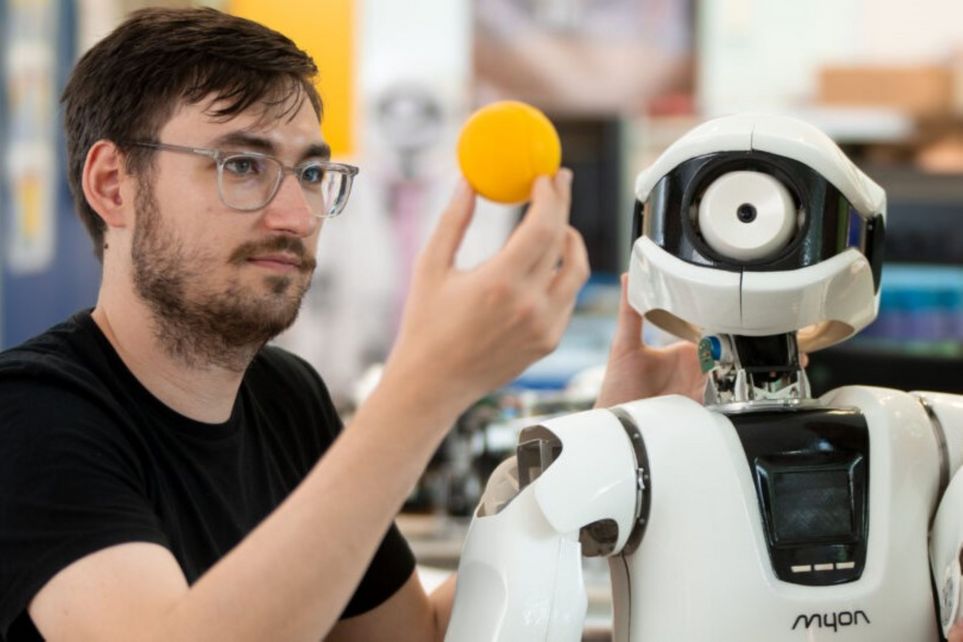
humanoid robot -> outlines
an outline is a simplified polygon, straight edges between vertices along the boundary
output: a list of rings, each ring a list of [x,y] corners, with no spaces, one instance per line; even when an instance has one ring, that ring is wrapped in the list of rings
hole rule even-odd
[[[446,640],[453,642],[580,640],[587,603],[581,575],[581,556],[608,556],[613,590],[615,642],[937,641],[960,615],[960,562],[963,522],[963,397],[853,386],[812,398],[800,355],[846,340],[873,320],[878,308],[886,193],[856,167],[824,133],[802,122],[781,116],[740,115],[709,121],[681,138],[636,179],[635,239],[629,271],[629,303],[655,325],[699,344],[700,359],[709,374],[704,406],[681,396],[660,397],[554,418],[521,431],[516,455],[494,472],[472,522],[460,562],[454,609]]]

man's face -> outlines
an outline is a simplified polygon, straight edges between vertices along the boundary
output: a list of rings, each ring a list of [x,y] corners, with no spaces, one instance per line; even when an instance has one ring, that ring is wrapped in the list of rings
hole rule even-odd
[[[135,288],[154,313],[157,336],[171,353],[192,363],[244,368],[249,353],[293,323],[313,272],[320,220],[311,215],[295,176],[286,175],[274,199],[261,210],[246,213],[225,207],[218,195],[216,162],[209,157],[156,150],[152,172],[140,178],[136,197],[137,215],[132,246],[132,263]],[[227,152],[259,152],[271,154],[290,167],[315,156],[326,147],[321,139],[318,119],[306,100],[292,119],[273,120],[256,108],[226,122],[218,122],[204,112],[211,103],[205,102],[183,106],[159,132],[159,143],[221,149]]]

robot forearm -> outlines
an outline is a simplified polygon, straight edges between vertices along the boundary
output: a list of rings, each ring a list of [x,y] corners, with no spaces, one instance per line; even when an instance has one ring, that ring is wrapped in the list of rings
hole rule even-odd
[[[579,640],[587,603],[581,573],[581,555],[577,532],[559,533],[544,519],[530,486],[518,495],[497,514],[475,517],[459,565],[455,602],[446,640],[454,642],[480,642],[526,640]]]

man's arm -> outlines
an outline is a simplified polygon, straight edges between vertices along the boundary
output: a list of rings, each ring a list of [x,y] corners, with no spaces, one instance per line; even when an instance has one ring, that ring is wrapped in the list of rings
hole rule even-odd
[[[158,545],[124,543],[84,557],[60,572],[38,592],[28,611],[46,639],[113,640],[317,640],[332,630],[394,517],[444,435],[460,413],[479,396],[517,376],[528,364],[555,348],[568,322],[576,294],[589,273],[584,244],[568,223],[571,174],[563,169],[555,178],[536,181],[529,211],[499,254],[470,272],[454,269],[454,258],[473,213],[474,193],[463,185],[419,258],[399,337],[380,384],[323,458],[295,490],[264,522],[190,587],[171,554]],[[414,588],[407,586],[398,599],[418,598]]]

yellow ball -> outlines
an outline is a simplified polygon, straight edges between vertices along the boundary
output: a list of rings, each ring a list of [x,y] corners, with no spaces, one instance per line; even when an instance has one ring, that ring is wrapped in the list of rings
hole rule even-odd
[[[558,134],[551,122],[541,111],[527,104],[516,101],[501,101],[485,106],[474,113],[464,125],[459,138],[457,150],[461,171],[474,190],[486,198],[499,203],[514,204],[529,200],[533,182],[539,175],[554,175],[561,165],[561,146]]]

